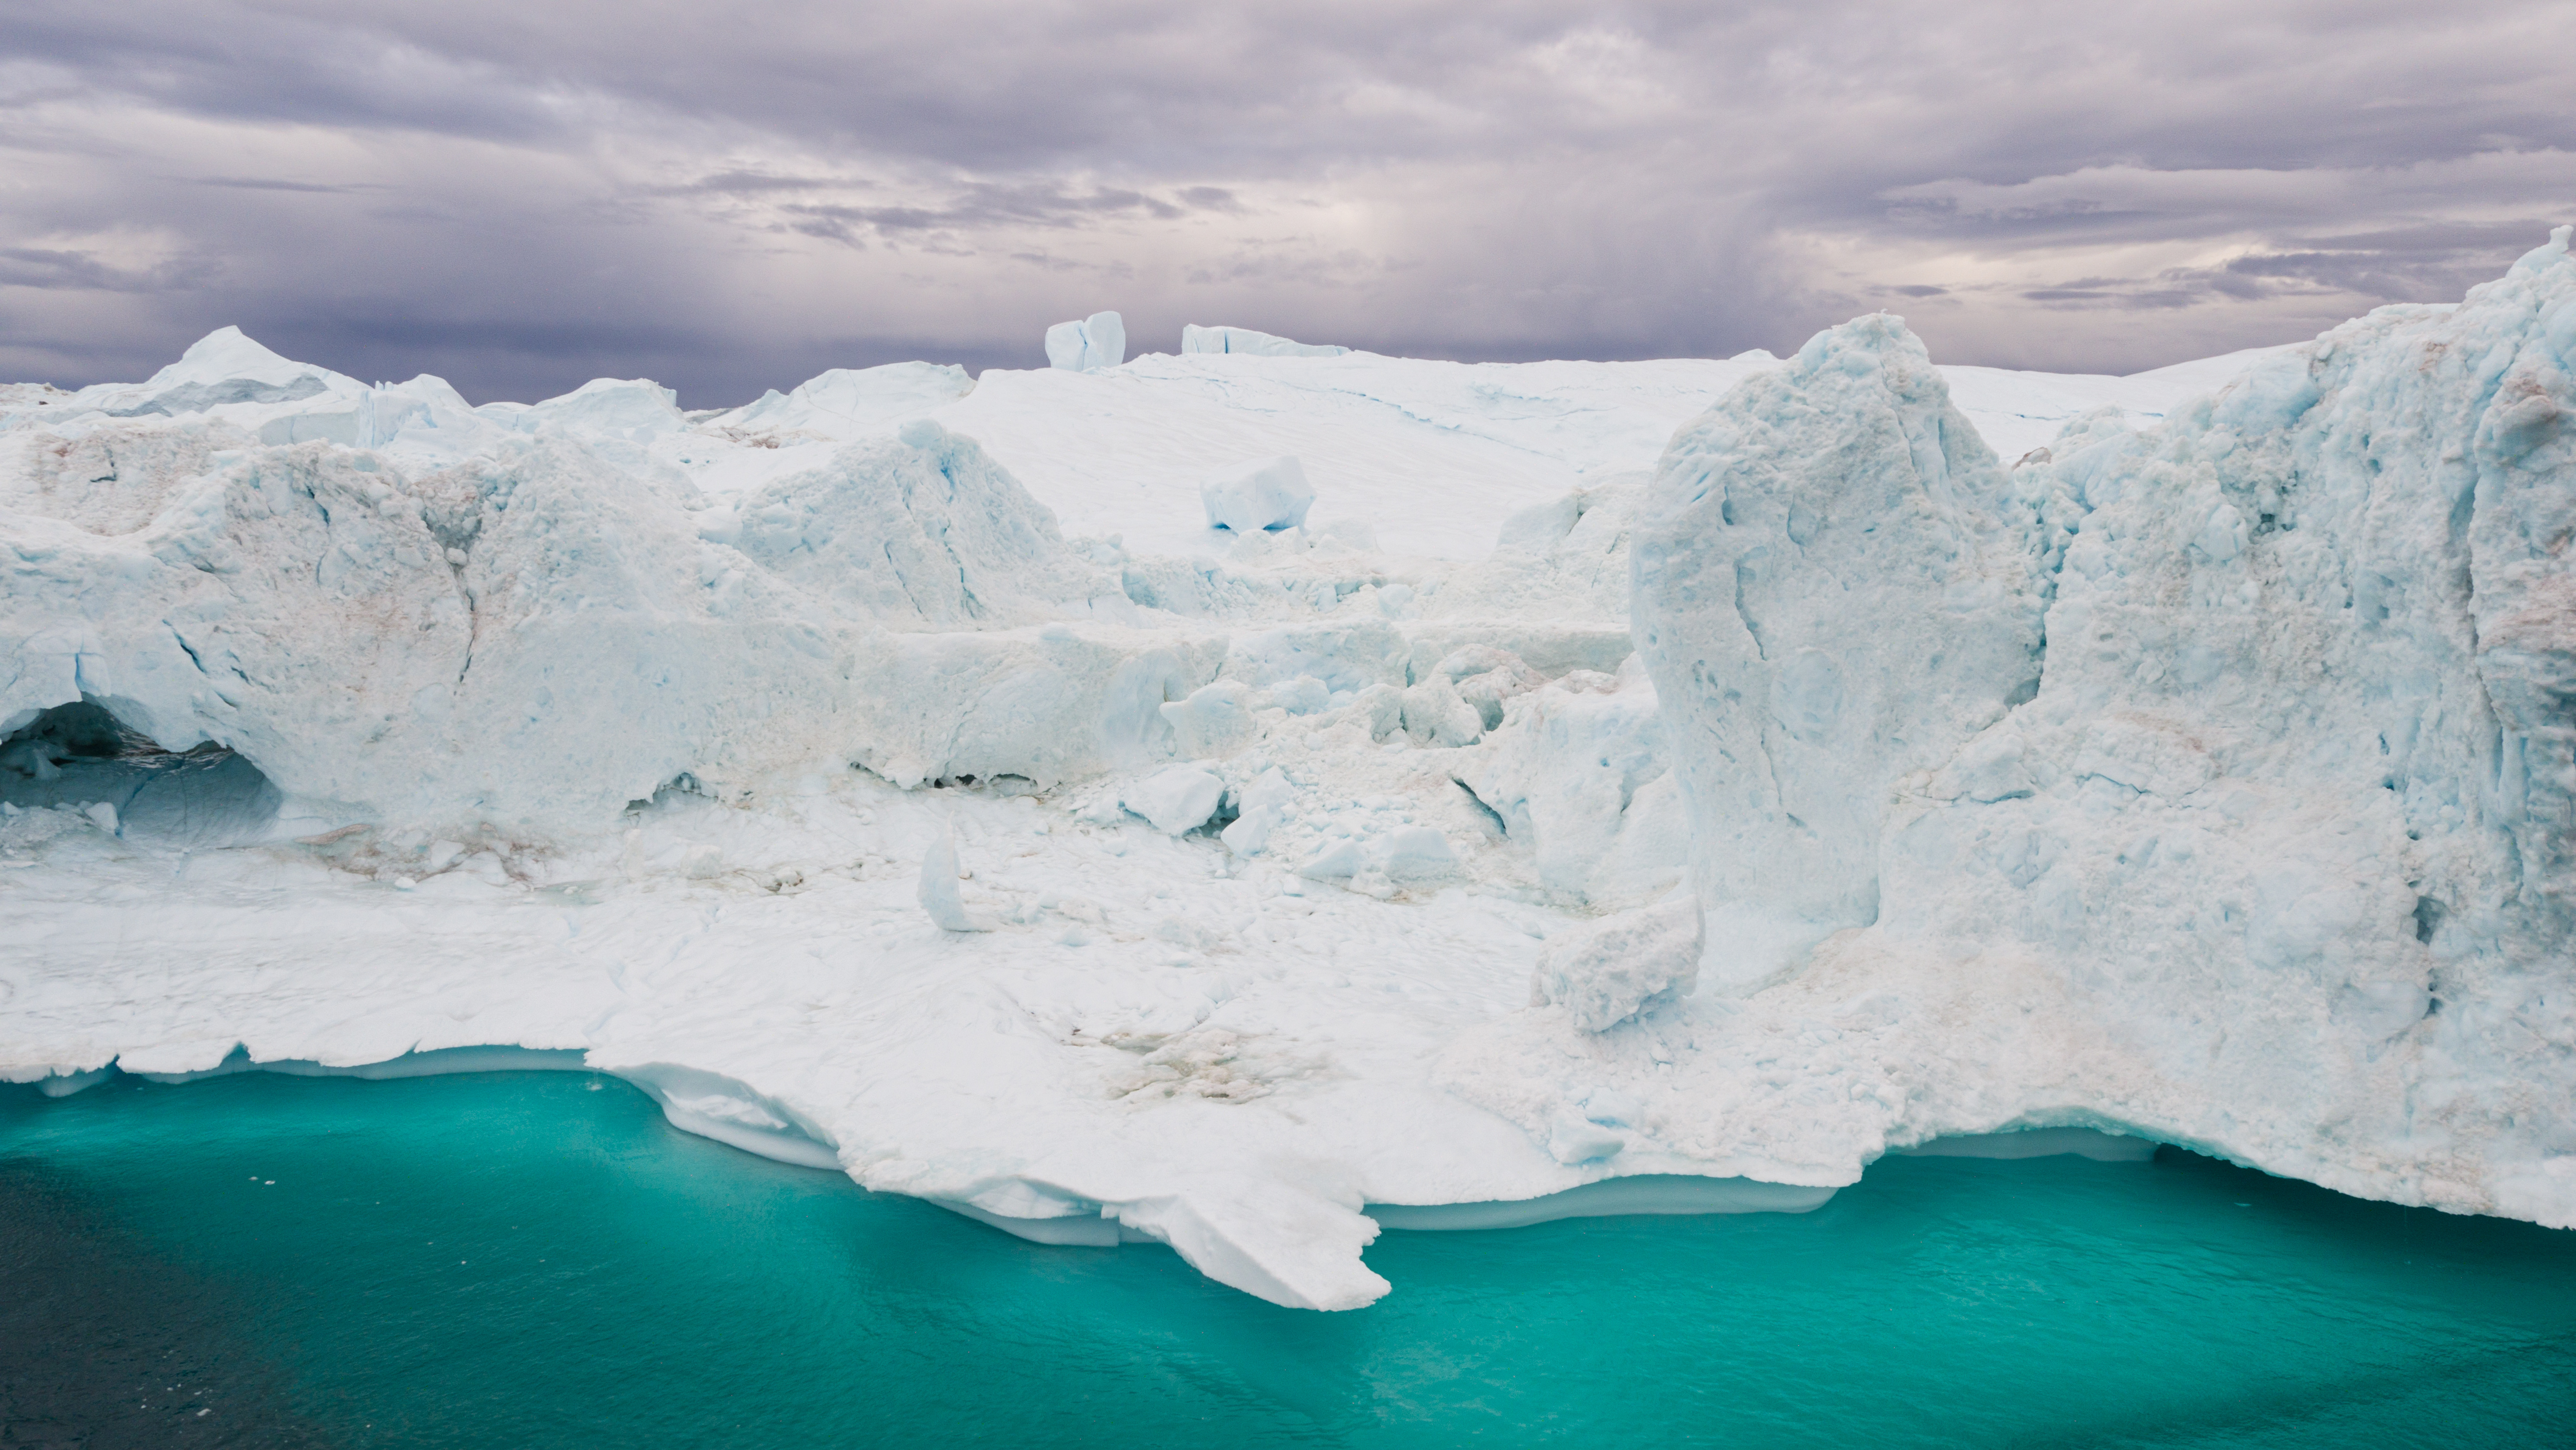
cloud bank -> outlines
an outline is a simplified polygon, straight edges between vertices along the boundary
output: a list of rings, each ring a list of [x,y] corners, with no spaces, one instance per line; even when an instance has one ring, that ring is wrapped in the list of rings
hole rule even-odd
[[[1570,5],[1434,0],[1244,8],[1136,1],[921,7],[446,4],[441,7],[143,0],[110,9],[9,1],[0,76],[0,376],[78,383],[143,375],[211,327],[235,322],[283,351],[368,377],[440,371],[476,398],[545,396],[597,375],[661,377],[692,406],[734,402],[821,369],[906,358],[1037,366],[1046,322],[1117,307],[1138,350],[1174,348],[1182,322],[1229,323],[1391,352],[1473,358],[1701,356],[1794,346],[1815,328],[1877,308],[1901,312],[1945,361],[2117,372],[2300,336],[2381,302],[2451,300],[2576,213],[2576,3],[2447,12],[2400,4],[2169,4],[2120,12],[2020,4]]]

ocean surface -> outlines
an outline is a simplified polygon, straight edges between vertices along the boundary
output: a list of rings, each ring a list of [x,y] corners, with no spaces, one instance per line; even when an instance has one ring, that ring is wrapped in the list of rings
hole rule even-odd
[[[376,1083],[249,1074],[166,1087],[123,1078],[65,1100],[0,1087],[0,1444],[510,1447],[1707,1445],[1734,1446],[2530,1446],[2576,1444],[2576,1234],[2362,1202],[2166,1148],[2150,1163],[1890,1158],[1813,1214],[1597,1219],[1478,1233],[1388,1232],[1367,1256],[1396,1289],[1374,1308],[1334,1315],[1283,1310],[1207,1282],[1163,1249],[1031,1246],[930,1205],[865,1194],[840,1175],[774,1164],[671,1129],[639,1091],[587,1073],[506,1072]]]

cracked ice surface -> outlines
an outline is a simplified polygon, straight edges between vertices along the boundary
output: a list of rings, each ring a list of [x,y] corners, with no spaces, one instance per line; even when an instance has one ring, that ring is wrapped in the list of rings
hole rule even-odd
[[[2559,238],[2457,308],[2388,308],[2309,343],[2114,380],[1937,368],[1894,318],[1861,318],[1780,360],[1468,366],[1367,356],[1151,355],[1112,368],[965,375],[923,364],[834,372],[729,413],[690,414],[650,382],[602,380],[554,401],[472,408],[434,377],[378,388],[278,357],[228,328],[141,385],[0,388],[0,912],[0,1074],[73,1089],[99,1073],[381,1063],[456,1047],[570,1049],[649,1088],[679,1125],[1063,1243],[1159,1239],[1219,1280],[1288,1305],[1354,1307],[1387,1290],[1360,1258],[1378,1225],[1455,1204],[1487,1223],[1625,1204],[1801,1209],[1892,1148],[2026,1128],[2100,1128],[2188,1144],[2357,1193],[2563,1224],[2576,1220],[2576,985],[2569,981],[2576,516],[2576,273]],[[1318,496],[1304,528],[1238,538],[1206,529],[1200,485],[1249,459],[1296,456]]]

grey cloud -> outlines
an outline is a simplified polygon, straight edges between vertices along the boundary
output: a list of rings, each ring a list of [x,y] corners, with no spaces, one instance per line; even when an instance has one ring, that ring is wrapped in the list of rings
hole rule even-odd
[[[369,183],[311,183],[280,179],[236,177],[196,177],[187,179],[194,185],[231,189],[319,194],[344,194],[384,189],[381,185]]]
[[[144,371],[217,322],[378,360],[407,338],[471,393],[561,391],[591,374],[653,369],[693,394],[795,382],[807,360],[909,347],[946,360],[1034,361],[1045,322],[1119,305],[1141,347],[1191,321],[1233,321],[1384,349],[1478,358],[1774,351],[1886,298],[1939,299],[1917,323],[1947,358],[2123,370],[2290,336],[2377,301],[2455,297],[2576,208],[2576,108],[2567,107],[2576,7],[2561,1],[2440,14],[2386,0],[2210,3],[2098,12],[2014,3],[1745,4],[1314,0],[1290,11],[1145,0],[1041,0],[858,12],[819,0],[779,0],[753,25],[717,8],[596,1],[354,8],[336,0],[138,0],[116,7],[14,6],[0,81],[0,144],[27,158],[82,151],[83,166],[17,166],[0,204],[0,247],[79,260],[0,260],[0,364]],[[164,118],[254,149],[173,159],[142,139]],[[115,262],[101,235],[147,233],[181,262]],[[368,186],[398,191],[400,205],[342,209],[307,195]],[[513,324],[439,333],[433,321],[509,316]],[[112,290],[124,312],[81,312]]]
[[[186,290],[202,283],[215,269],[203,258],[185,258],[146,269],[120,268],[86,251],[0,246],[0,289],[17,288],[46,290],[157,294]]]
[[[652,194],[673,196],[702,195],[752,196],[775,193],[873,189],[878,184],[869,179],[778,175],[739,169],[731,169],[708,174],[684,185],[647,188]]]
[[[946,206],[864,206],[822,203],[784,203],[778,209],[792,218],[793,231],[859,245],[853,226],[870,228],[881,237],[898,238],[911,234],[977,232],[1016,225],[1060,229],[1084,226],[1102,215],[1136,214],[1163,221],[1183,215],[1182,208],[1131,190],[1098,190],[1080,197],[1046,185],[1002,186],[980,184],[969,186]]]

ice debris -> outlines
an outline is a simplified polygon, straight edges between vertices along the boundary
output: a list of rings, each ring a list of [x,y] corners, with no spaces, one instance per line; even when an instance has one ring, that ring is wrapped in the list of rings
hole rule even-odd
[[[1210,477],[1200,488],[1209,526],[1243,534],[1302,527],[1316,496],[1295,456],[1275,456],[1238,463]]]
[[[1217,810],[1225,795],[1224,781],[1212,772],[1188,766],[1172,766],[1129,786],[1120,803],[1167,835],[1178,835],[1204,824]]]
[[[1628,1021],[1650,1006],[1689,995],[1696,985],[1702,950],[1702,929],[1698,903],[1686,890],[1656,906],[1623,912],[1548,942],[1532,976],[1531,1006],[1562,1008],[1578,1031],[1595,1035]]]
[[[935,924],[944,931],[964,933],[993,931],[997,925],[992,919],[968,909],[959,884],[961,868],[954,828],[944,824],[926,851],[920,869],[917,891],[918,903]]]

